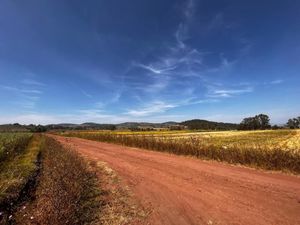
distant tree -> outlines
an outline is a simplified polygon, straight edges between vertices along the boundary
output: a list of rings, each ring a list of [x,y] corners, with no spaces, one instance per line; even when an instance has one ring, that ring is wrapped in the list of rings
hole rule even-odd
[[[255,117],[256,119],[257,120],[258,120],[259,129],[269,129],[271,127],[270,124],[270,120],[268,115],[262,114],[260,114]]]
[[[294,123],[293,119],[289,119],[286,125],[287,125],[288,128],[292,129],[296,128],[294,127]]]
[[[260,114],[253,117],[244,118],[240,124],[238,128],[240,130],[256,130],[260,129],[262,130],[271,128],[271,126],[269,122],[270,120],[268,115],[262,114]]]
[[[116,130],[117,129],[116,125],[111,125],[110,128],[110,130]]]
[[[300,128],[300,117],[296,117],[298,118],[293,118],[289,119],[286,125],[291,129],[295,129]]]
[[[273,130],[277,130],[281,128],[277,125],[273,125],[272,128]]]
[[[296,120],[296,124],[297,128],[300,128],[300,116],[296,118],[293,119]]]
[[[29,129],[29,131],[37,133],[42,132],[48,131],[46,130],[48,129],[44,126],[40,125],[35,125],[31,124],[27,126],[27,129]]]

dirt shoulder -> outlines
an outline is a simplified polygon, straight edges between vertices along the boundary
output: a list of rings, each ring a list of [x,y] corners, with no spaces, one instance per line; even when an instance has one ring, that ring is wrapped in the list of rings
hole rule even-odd
[[[90,160],[103,161],[118,174],[133,193],[136,198],[144,208],[151,209],[152,213],[145,220],[145,224],[263,224],[300,224],[300,177],[285,174],[268,172],[214,162],[150,151],[75,138],[68,138],[56,136],[55,138],[63,144],[71,146]]]

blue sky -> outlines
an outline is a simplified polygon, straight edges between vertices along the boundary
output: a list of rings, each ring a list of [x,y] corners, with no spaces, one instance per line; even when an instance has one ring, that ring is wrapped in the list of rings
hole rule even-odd
[[[300,1],[232,0],[207,1],[195,0],[130,0],[126,1],[108,0],[67,1],[57,0],[0,0],[0,123],[39,123],[44,124],[66,122],[80,123],[87,122],[115,123],[129,121],[147,121],[151,122],[178,121],[196,118],[228,122],[240,122],[243,117],[264,113],[270,115],[272,123],[285,123],[287,118],[300,115],[300,85]]]

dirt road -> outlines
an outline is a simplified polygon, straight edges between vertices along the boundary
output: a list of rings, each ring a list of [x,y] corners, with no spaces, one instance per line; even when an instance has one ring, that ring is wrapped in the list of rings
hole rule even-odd
[[[91,141],[75,138],[55,137],[65,145],[71,145],[82,154],[94,160],[106,161],[110,167],[115,170],[131,189],[134,193],[136,198],[146,207],[150,207],[154,210],[146,222],[153,224],[239,224],[300,224],[300,177],[293,176],[277,173],[266,172],[214,162],[150,151]]]

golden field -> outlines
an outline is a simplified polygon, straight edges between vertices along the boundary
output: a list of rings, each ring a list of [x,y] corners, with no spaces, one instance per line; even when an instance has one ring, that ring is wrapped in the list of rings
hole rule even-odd
[[[168,152],[181,155],[189,155],[201,158],[227,162],[236,164],[240,164],[268,169],[289,171],[295,173],[300,173],[300,130],[265,130],[261,131],[229,131],[207,132],[175,131],[148,131],[144,132],[114,131],[109,132],[105,131],[69,131],[60,134],[66,136],[78,137],[92,140],[108,142],[154,150]]]

